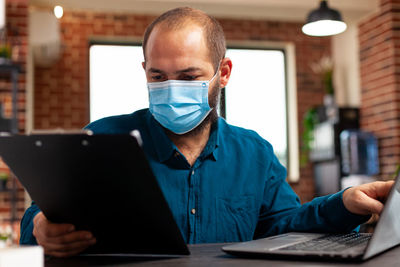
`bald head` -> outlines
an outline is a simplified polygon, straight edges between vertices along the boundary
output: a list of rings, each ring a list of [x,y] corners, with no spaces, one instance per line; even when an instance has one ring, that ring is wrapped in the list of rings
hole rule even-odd
[[[217,69],[220,62],[225,56],[226,46],[223,30],[221,26],[214,18],[199,10],[187,7],[182,7],[171,10],[164,13],[153,21],[147,28],[144,35],[143,46],[143,53],[146,62],[146,50],[149,37],[155,28],[164,31],[180,31],[188,27],[195,25],[199,26],[202,30],[208,51],[209,56],[215,70]]]

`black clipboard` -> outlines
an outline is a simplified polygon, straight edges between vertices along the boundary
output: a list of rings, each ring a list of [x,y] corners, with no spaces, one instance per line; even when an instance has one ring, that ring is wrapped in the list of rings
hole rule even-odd
[[[140,146],[141,142],[139,131],[134,131],[129,135],[52,134],[16,135],[0,136],[0,155],[48,219],[56,223],[73,223],[78,230],[90,230],[97,239],[97,243],[85,252],[91,254],[161,254],[186,255],[190,254],[177,225]]]

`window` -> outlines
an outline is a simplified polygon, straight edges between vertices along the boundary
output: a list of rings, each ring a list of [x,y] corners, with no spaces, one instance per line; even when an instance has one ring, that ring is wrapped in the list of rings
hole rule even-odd
[[[233,69],[228,86],[224,89],[221,104],[222,115],[226,116],[228,123],[242,127],[254,130],[273,145],[275,153],[283,165],[287,166],[290,181],[297,181],[299,176],[298,157],[297,112],[294,54],[294,47],[289,44],[280,44],[281,49],[270,50],[266,49],[247,49],[231,48],[227,50],[227,56],[233,60]],[[93,121],[106,116],[130,113],[136,110],[148,107],[148,94],[146,84],[146,78],[141,64],[143,60],[142,49],[140,45],[91,45],[90,50],[90,120]]]
[[[225,90],[225,113],[227,122],[234,125],[254,130],[261,136],[273,145],[275,153],[283,165],[287,166],[287,115],[285,71],[285,56],[283,52],[279,50],[239,49],[228,49],[226,56],[232,59],[233,65],[232,72],[230,80]]]
[[[141,45],[92,45],[90,48],[90,121],[94,121],[103,117],[115,115],[132,113],[133,111],[148,107],[148,94],[145,74],[142,67],[143,57]]]

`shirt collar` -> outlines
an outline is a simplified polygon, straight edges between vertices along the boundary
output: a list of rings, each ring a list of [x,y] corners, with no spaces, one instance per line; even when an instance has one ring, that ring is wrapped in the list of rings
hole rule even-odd
[[[176,151],[178,151],[177,147],[173,143],[168,137],[164,131],[163,127],[156,121],[148,109],[146,120],[149,130],[158,158],[160,162],[164,162],[173,156]],[[206,146],[200,156],[202,159],[211,156],[216,161],[218,158],[218,150],[220,135],[220,129],[218,121],[212,125],[211,130],[210,136]]]
[[[218,151],[219,141],[220,131],[219,122],[217,121],[212,125],[209,139],[206,146],[203,151],[200,157],[205,158],[210,156],[216,161],[218,158]]]

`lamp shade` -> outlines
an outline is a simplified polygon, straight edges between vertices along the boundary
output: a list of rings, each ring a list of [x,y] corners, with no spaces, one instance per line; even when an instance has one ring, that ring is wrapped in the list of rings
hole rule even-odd
[[[306,24],[302,28],[303,33],[312,36],[328,36],[337,34],[341,33],[345,31],[347,27],[346,23],[343,22],[342,17],[339,11],[329,8],[326,0],[322,0],[319,8],[312,11],[308,15]]]

